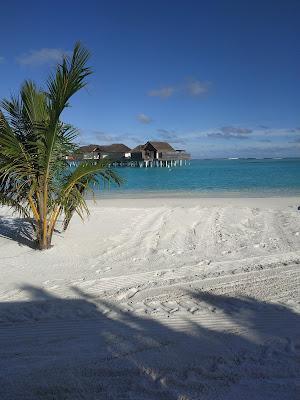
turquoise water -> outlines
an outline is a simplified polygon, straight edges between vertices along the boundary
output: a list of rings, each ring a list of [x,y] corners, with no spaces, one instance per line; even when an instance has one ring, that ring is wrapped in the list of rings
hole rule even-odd
[[[152,192],[189,192],[201,194],[207,193],[212,194],[218,192],[245,192],[246,194],[257,193],[271,195],[291,194],[300,195],[300,158],[294,159],[234,160],[191,160],[188,166],[165,168],[116,168],[119,174],[125,179],[125,183],[121,188],[111,187],[110,192],[117,193],[143,192],[147,193]]]

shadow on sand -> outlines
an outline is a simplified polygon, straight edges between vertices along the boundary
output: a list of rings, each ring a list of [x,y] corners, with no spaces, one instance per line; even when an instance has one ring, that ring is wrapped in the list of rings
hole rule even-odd
[[[299,399],[300,357],[300,316],[288,308],[272,304],[262,303],[250,298],[238,298],[202,293],[189,293],[198,303],[207,306],[210,312],[187,315],[173,314],[162,319],[143,316],[124,311],[114,305],[92,297],[76,289],[76,299],[60,299],[41,289],[29,286],[22,288],[30,294],[30,300],[22,302],[0,303],[0,399],[5,400],[47,400],[108,399],[112,400],[125,399],[155,400],[236,399],[250,400]]]
[[[34,239],[33,231],[31,223],[27,220],[23,218],[1,217],[0,215],[0,237],[15,241],[20,245],[24,245],[34,249],[36,248],[36,243]]]

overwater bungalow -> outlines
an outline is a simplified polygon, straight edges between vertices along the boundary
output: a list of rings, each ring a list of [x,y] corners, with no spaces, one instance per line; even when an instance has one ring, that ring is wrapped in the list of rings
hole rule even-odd
[[[85,146],[80,147],[77,151],[75,157],[76,160],[101,159],[108,158],[113,161],[125,161],[130,158],[131,154],[131,149],[127,146],[121,143],[115,143],[117,144],[105,145],[94,145],[92,144]]]
[[[118,166],[145,167],[163,167],[180,166],[187,162],[191,158],[189,153],[184,150],[175,150],[170,144],[166,142],[148,141],[146,144],[137,146],[132,150],[127,146],[121,143],[109,145],[100,145],[92,144],[80,147],[75,154],[68,156],[69,161],[78,161],[108,158],[111,160],[113,165]]]
[[[148,141],[146,144],[135,147],[131,152],[131,160],[135,162],[140,166],[150,167],[155,166],[159,166],[161,167],[166,166],[170,166],[181,165],[191,158],[190,154],[183,150],[175,150],[170,144],[166,142]]]

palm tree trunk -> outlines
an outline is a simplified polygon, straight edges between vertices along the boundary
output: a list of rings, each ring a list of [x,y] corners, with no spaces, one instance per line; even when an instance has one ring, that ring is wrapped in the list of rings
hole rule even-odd
[[[49,235],[47,231],[45,232],[43,228],[44,228],[44,222],[42,219],[39,224],[36,227],[37,249],[42,250],[49,249],[51,246],[51,239],[52,235]]]
[[[38,202],[37,201],[38,209],[39,220],[36,226],[37,248],[40,250],[44,250],[51,247],[51,243],[52,235],[48,233],[48,228],[49,222],[47,217],[48,215],[48,189],[46,184],[44,184],[44,188],[40,189],[37,196]]]
[[[36,226],[37,226],[36,231],[37,242],[37,246],[39,250],[43,250],[47,249],[51,247],[51,237],[53,236],[48,234],[48,229],[47,208],[47,203],[46,205],[42,198],[39,204],[39,215],[41,216]]]
[[[51,242],[52,234],[48,235],[48,229],[45,233],[45,225],[47,228],[48,222],[44,215],[47,215],[47,210],[45,214],[45,206],[43,202],[39,201],[41,197],[37,194],[37,201],[34,201],[33,197],[29,195],[29,202],[33,215],[35,222],[34,227],[35,225],[35,229],[37,248],[41,250],[47,249],[51,247]]]
[[[48,193],[46,184],[44,189],[43,204],[43,229],[42,235],[43,243],[43,249],[49,248],[48,247],[48,230],[47,211]]]

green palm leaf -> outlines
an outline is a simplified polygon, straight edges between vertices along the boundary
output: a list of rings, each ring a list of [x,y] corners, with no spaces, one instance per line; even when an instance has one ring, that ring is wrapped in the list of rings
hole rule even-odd
[[[46,90],[40,89],[31,81],[27,81],[22,85],[19,96],[13,96],[9,99],[4,99],[0,104],[0,203],[11,207],[24,217],[32,218],[39,248],[48,248],[51,244],[52,235],[59,216],[64,215],[64,228],[68,225],[75,212],[82,218],[89,212],[85,198],[85,194],[93,191],[94,185],[103,185],[103,182],[112,182],[118,185],[122,183],[121,179],[110,167],[109,161],[101,160],[81,163],[75,170],[71,171],[65,157],[77,149],[75,142],[78,132],[72,125],[63,123],[60,118],[63,111],[69,104],[70,98],[87,84],[86,78],[91,74],[91,69],[87,65],[90,53],[77,42],[71,57],[64,57],[62,63],[58,65],[54,74],[50,75],[46,85]]]

